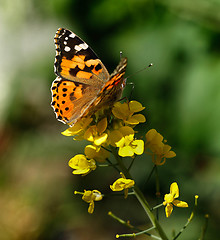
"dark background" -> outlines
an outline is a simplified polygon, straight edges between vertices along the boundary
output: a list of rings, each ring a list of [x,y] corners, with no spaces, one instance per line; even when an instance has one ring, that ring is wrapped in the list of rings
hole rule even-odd
[[[104,1],[56,0],[9,1],[3,0],[0,4],[0,119],[0,239],[7,240],[43,239],[60,240],[114,239],[115,233],[127,233],[127,230],[106,215],[110,209],[125,220],[130,220],[132,224],[142,225],[143,229],[147,228],[145,215],[136,200],[132,197],[125,201],[121,198],[109,197],[95,204],[95,212],[92,216],[87,213],[88,205],[78,196],[73,195],[73,190],[94,189],[106,191],[117,176],[111,169],[99,169],[85,177],[73,176],[67,163],[69,159],[78,153],[83,153],[84,142],[74,142],[71,137],[65,137],[59,133],[67,127],[56,120],[50,104],[51,99],[50,86],[55,77],[53,70],[55,51],[53,37],[58,27],[68,28],[85,40],[99,56],[111,73],[119,61],[119,52],[123,50],[123,55],[128,57],[127,77],[153,62],[153,67],[131,77],[127,80],[134,83],[133,99],[140,101],[146,108],[143,112],[147,118],[147,123],[138,129],[143,136],[150,128],[156,128],[167,140],[177,154],[176,158],[168,160],[164,166],[159,168],[162,196],[169,191],[169,185],[176,180],[180,188],[180,199],[189,202],[189,209],[175,209],[170,218],[166,219],[162,208],[160,214],[161,224],[170,237],[173,230],[177,232],[183,226],[190,214],[193,205],[195,193],[199,195],[198,212],[193,221],[179,239],[198,239],[204,222],[204,216],[207,212],[210,216],[206,239],[218,239],[220,215],[220,174],[219,154],[220,149],[220,0],[187,0],[183,1],[175,0],[108,0]],[[153,166],[150,158],[144,156],[137,160],[132,173],[152,206],[156,205],[155,196],[155,181],[154,176],[146,186],[145,181]],[[129,84],[123,95],[128,96],[132,90]]]

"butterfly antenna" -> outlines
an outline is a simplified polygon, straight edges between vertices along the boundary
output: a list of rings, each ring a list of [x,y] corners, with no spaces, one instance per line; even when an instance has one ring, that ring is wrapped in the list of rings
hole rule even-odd
[[[123,56],[123,52],[121,51],[120,51],[120,58],[121,60]]]
[[[135,75],[147,69],[148,68],[153,66],[153,63],[150,63],[149,65],[143,68],[132,74],[125,78],[127,79],[134,75]]]
[[[132,87],[130,91],[130,94],[128,98],[128,99],[130,102],[134,91],[135,86],[133,82],[129,82],[129,83],[126,84],[129,85],[127,84],[131,85]]]
[[[138,73],[143,71],[152,66],[154,65],[152,63],[142,69],[138,71],[133,74],[132,74],[127,77],[126,76],[126,80],[132,76],[137,74]],[[125,84],[129,85],[128,84],[132,86],[130,94],[128,99],[131,100],[132,95],[133,93],[133,89],[134,91],[135,86],[133,82],[128,82]]]

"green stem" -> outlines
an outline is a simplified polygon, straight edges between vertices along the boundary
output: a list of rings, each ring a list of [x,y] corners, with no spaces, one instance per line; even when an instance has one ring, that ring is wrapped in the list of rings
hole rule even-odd
[[[156,183],[156,194],[157,204],[159,204],[160,200],[160,185],[159,178],[158,169],[157,165],[155,165],[155,169]],[[158,208],[156,212],[157,220],[159,220],[159,215]]]
[[[164,206],[163,203],[160,204],[152,208],[151,207],[151,211],[152,211],[161,207]]]
[[[129,234],[119,234],[121,235],[117,234],[116,237],[116,238],[125,237],[134,237],[138,235],[144,234],[150,236],[152,238],[156,239],[161,240],[161,238],[149,233],[148,232],[156,228],[153,227],[149,228],[150,229],[142,230],[141,230],[137,228],[132,225],[131,225],[129,221],[126,221],[120,218],[111,212],[110,212],[107,214],[117,221],[127,227],[137,232]]]
[[[186,228],[192,220],[193,219],[197,208],[198,202],[198,195],[195,196],[195,201],[193,209],[189,218],[186,223],[179,232],[172,240],[176,240],[182,233]]]
[[[133,189],[136,196],[138,200],[142,206],[149,218],[153,226],[160,236],[162,240],[168,240],[167,236],[166,235],[156,218],[154,214],[150,211],[150,207],[143,194],[139,188],[135,185]],[[124,164],[121,158],[118,154],[115,147],[114,149],[113,146],[111,149],[113,154],[119,165],[126,178],[128,178],[132,179],[131,175],[130,174]]]
[[[151,234],[148,234],[148,231],[150,231],[154,229],[154,227],[151,228],[146,230],[140,231],[138,233],[124,234],[119,234],[121,235],[117,234],[116,237],[116,238],[125,237],[136,237],[136,236],[145,234],[151,237],[152,238],[159,240],[161,240],[161,238]]]
[[[120,174],[120,170],[117,168],[117,164],[113,164],[107,157],[106,160],[112,167],[116,169],[116,172],[117,170]]]
[[[204,240],[204,238],[208,225],[209,216],[207,213],[205,216],[205,222],[203,227],[202,228],[201,236],[200,236],[199,240]]]
[[[168,240],[167,236],[166,235],[156,218],[154,214],[150,211],[150,207],[143,194],[137,186],[135,186],[134,189],[135,194],[137,198],[141,204],[148,216],[152,224],[155,228],[155,229],[163,240]]]
[[[154,171],[155,171],[156,166],[155,164],[151,171],[145,183],[146,186],[151,177]]]

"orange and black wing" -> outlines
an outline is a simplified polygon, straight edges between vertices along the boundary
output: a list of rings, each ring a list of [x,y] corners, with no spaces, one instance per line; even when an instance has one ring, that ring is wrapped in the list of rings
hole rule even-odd
[[[54,66],[55,73],[59,76],[66,79],[90,85],[99,85],[101,89],[103,83],[107,82],[109,78],[109,74],[107,70],[104,65],[91,48],[81,39],[75,34],[69,30],[63,28],[59,28],[56,33],[54,38],[56,49],[56,54]]]
[[[66,123],[70,125],[74,125],[78,119],[82,117],[86,111],[96,98],[93,92],[97,92],[98,90],[91,86],[83,83],[79,83],[57,77],[52,84],[51,90],[52,94],[52,100],[51,105],[53,108],[57,118],[60,122]]]

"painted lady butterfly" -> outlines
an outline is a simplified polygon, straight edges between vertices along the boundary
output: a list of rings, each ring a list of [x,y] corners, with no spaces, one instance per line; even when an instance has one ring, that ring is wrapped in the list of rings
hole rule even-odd
[[[71,31],[63,28],[59,28],[56,33],[54,38],[56,49],[56,54],[54,66],[54,70],[57,77],[53,82],[51,88],[52,96],[52,100],[51,104],[58,120],[71,126],[72,126],[81,118],[94,114],[96,111],[105,106],[112,106],[114,102],[120,98],[124,87],[126,79],[123,78],[127,64],[127,58],[122,58],[113,73],[110,75],[102,62],[87,44]]]

